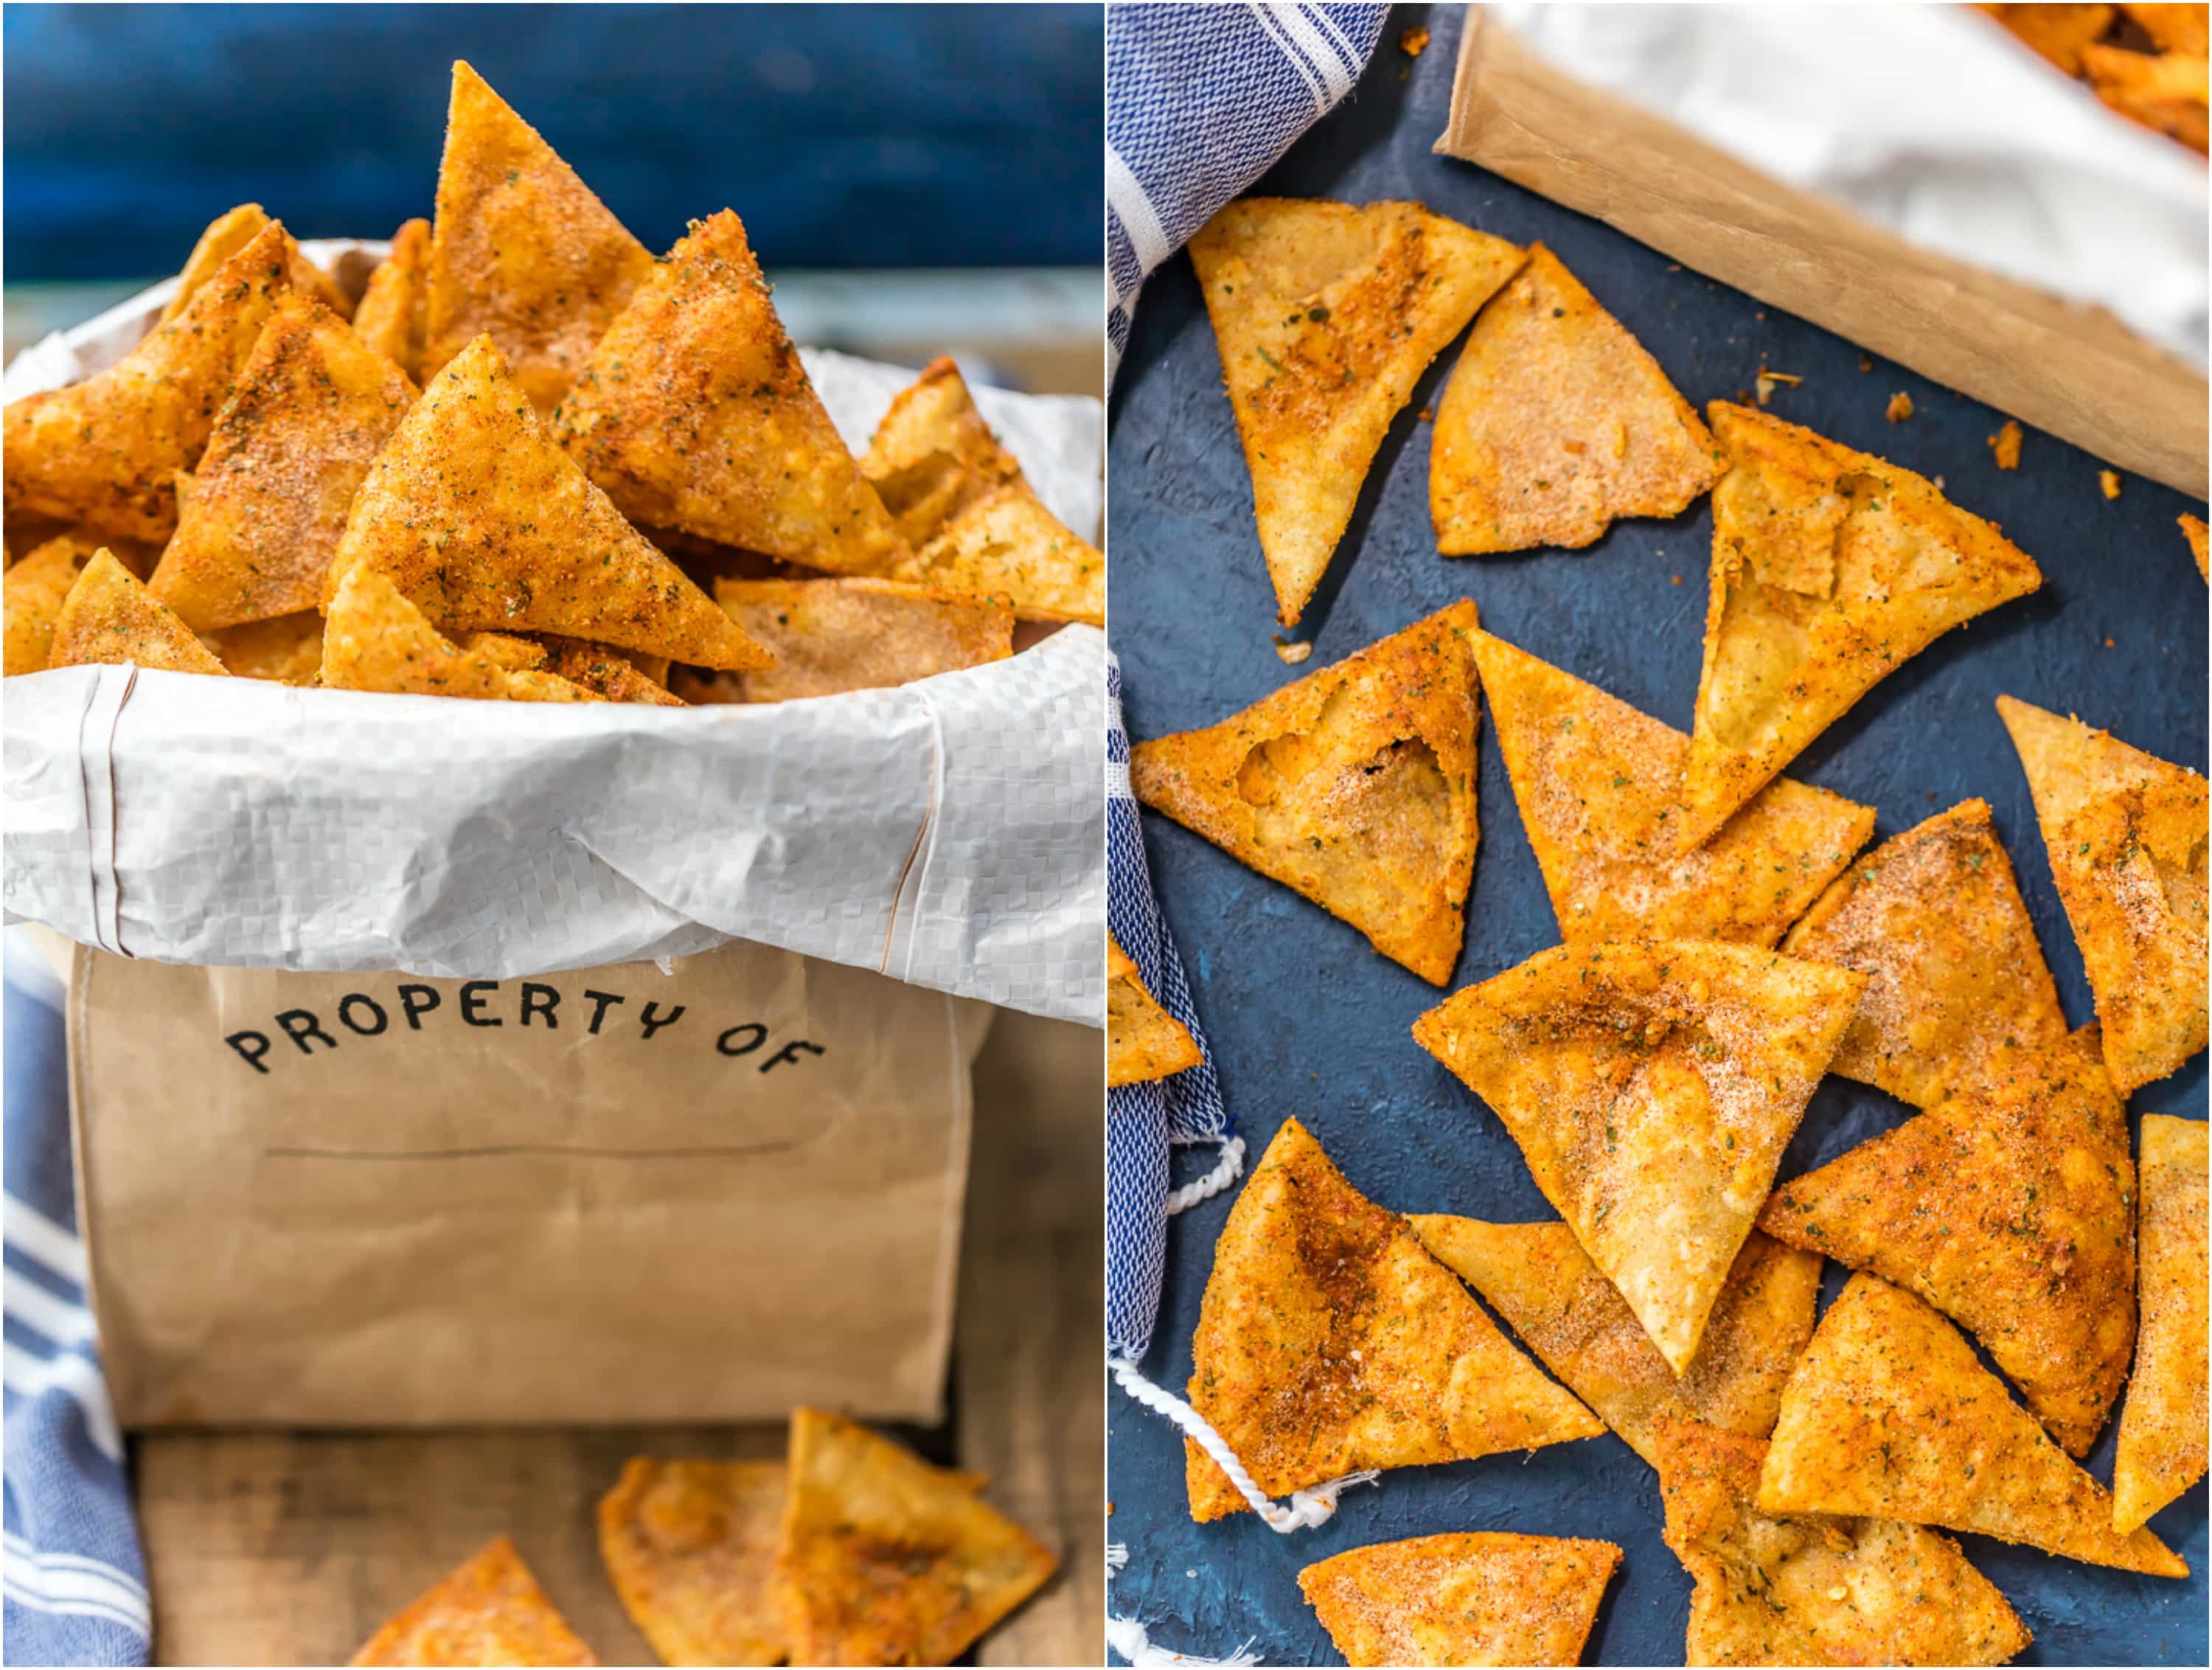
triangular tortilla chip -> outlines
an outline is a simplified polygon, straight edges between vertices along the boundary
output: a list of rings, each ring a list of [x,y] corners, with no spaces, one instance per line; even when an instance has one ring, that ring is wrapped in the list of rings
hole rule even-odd
[[[1231,202],[1190,240],[1190,254],[1202,286],[1253,486],[1257,533],[1285,626],[1297,623],[1343,534],[1370,467],[1395,416],[1407,404],[1424,369],[1522,264],[1520,248],[1404,202],[1365,204],[1257,197]]]
[[[177,288],[160,315],[156,324],[166,324],[181,313],[195,294],[231,259],[272,223],[259,204],[248,203],[233,209],[212,222],[197,242],[179,276]],[[354,304],[329,275],[307,259],[295,243],[286,235],[287,267],[291,287],[300,294],[315,298],[343,319],[352,313]]]
[[[855,577],[828,580],[716,580],[714,596],[732,619],[776,658],[771,668],[732,675],[737,701],[770,702],[902,684],[939,673],[1006,659],[1012,653],[1013,616],[1004,605],[882,579]]]
[[[599,1661],[552,1605],[507,1537],[501,1536],[488,1545],[380,1627],[349,1661],[352,1666],[596,1666]]]
[[[351,323],[362,339],[412,378],[419,373],[424,345],[426,301],[431,233],[429,222],[417,217],[404,223],[394,234],[391,254],[372,272]]]
[[[998,597],[1010,602],[1018,620],[1036,622],[1078,622],[1103,626],[1105,616],[1106,564],[1103,554],[1061,524],[1024,483],[1000,489],[960,513],[912,557],[897,562],[891,571],[900,578],[981,597]]]
[[[456,60],[435,204],[424,306],[424,337],[420,373],[427,382],[481,335],[489,334],[529,400],[544,411],[559,402],[613,320],[655,270],[653,258],[543,139],[465,62]]]
[[[1603,1426],[1506,1340],[1453,1275],[1423,1250],[1403,1219],[1372,1204],[1349,1184],[1304,1126],[1293,1118],[1281,1126],[1234,1205],[1218,1242],[1194,1343],[1190,1398],[1268,1497],[1280,1497],[1365,1469],[1439,1463],[1597,1436]],[[1192,1517],[1205,1522],[1248,1508],[1243,1497],[1196,1444],[1186,1445]]]
[[[2141,1314],[2135,1366],[2120,1424],[2114,1471],[2114,1528],[2120,1533],[2132,1532],[2207,1472],[2207,1126],[2203,1121],[2148,1114],[2142,1117],[2137,1253]]]
[[[2207,1045],[2207,783],[2202,775],[2140,751],[2106,733],[2004,695],[1996,703],[2021,757],[2059,891],[2096,1001],[2107,1070],[2122,1096],[2177,1069]]]
[[[2054,984],[1985,801],[1968,800],[1893,838],[1850,865],[1789,933],[1782,947],[1789,955],[1855,969],[1869,977],[1868,990],[1829,1069],[1924,1108],[1990,1080],[2006,1053],[2056,1044],[2066,1031]]]
[[[1952,1539],[1924,1527],[1879,1517],[1769,1517],[1755,1507],[1765,1442],[1698,1421],[1670,1416],[1661,1418],[1653,1436],[1666,1512],[1666,1539],[1695,1582],[1685,1644],[1688,1665],[1992,1665],[2005,1662],[2033,1639],[2001,1592],[1975,1569]]]
[[[1763,1470],[1756,1506],[1764,1513],[1869,1515],[1977,1532],[2085,1562],[2162,1576],[2185,1577],[2188,1567],[2146,1528],[2123,1538],[2112,1529],[2112,1502],[2100,1485],[2074,1464],[1977,1358],[1965,1338],[1923,1301],[1871,1275],[1855,1274],[1827,1312],[1791,1375]]]
[[[1696,1357],[1679,1379],[1613,1287],[1583,1254],[1570,1227],[1561,1223],[1499,1224],[1446,1215],[1415,1215],[1408,1222],[1428,1251],[1475,1288],[1547,1367],[1645,1460],[1657,1467],[1653,1424],[1665,1414],[1693,1417],[1747,1436],[1763,1437],[1773,1425],[1783,1382],[1813,1329],[1822,1260],[1753,1232],[1738,1254],[1714,1308]]]
[[[314,685],[319,682],[325,622],[318,610],[311,609],[296,613],[230,628],[202,637],[233,676],[263,679],[299,686]]]
[[[282,297],[232,388],[179,512],[178,525],[149,583],[153,592],[199,633],[318,607],[331,559],[344,531],[354,494],[416,395],[405,375],[327,309],[295,291]]]
[[[145,668],[222,677],[227,671],[215,654],[104,547],[87,562],[64,600],[54,628],[48,665],[57,668],[79,665],[130,663]]]
[[[2122,47],[2092,44],[2081,49],[2081,67],[2099,97],[2113,110],[2203,153],[2212,139],[2212,122],[2208,122],[2208,94],[2212,93],[2212,70],[2204,53],[2144,53]]]
[[[1199,1065],[1203,1056],[1188,1029],[1164,1009],[1144,984],[1137,965],[1109,932],[1108,946],[1107,1081],[1109,1087],[1162,1078]]]
[[[1621,1549],[1608,1541],[1498,1533],[1455,1533],[1354,1548],[1306,1567],[1297,1575],[1300,1589],[1349,1666],[1516,1666],[1578,1664],[1608,1581],[1621,1559]]]
[[[598,1507],[599,1544],[610,1580],[629,1615],[664,1664],[673,1666],[775,1666],[784,1662],[787,1647],[772,1587],[773,1562],[788,1494],[785,1462],[666,1460],[634,1457]]]
[[[4,677],[45,671],[51,664],[52,647],[63,606],[82,567],[100,548],[93,540],[76,535],[60,535],[40,544],[9,566],[0,584],[4,598]]]
[[[614,702],[684,707],[688,704],[640,669],[629,657],[613,647],[556,635],[546,640],[547,655],[542,664],[545,670]]]
[[[1463,600],[1331,666],[1310,674],[1212,728],[1155,738],[1132,749],[1131,779],[1135,796],[1366,933],[1376,950],[1439,986],[1448,981],[1459,956],[1478,836],[1476,792],[1477,674],[1469,641],[1478,624],[1474,603]]]
[[[2208,26],[2207,7],[2200,3],[2123,3],[2118,9],[2142,28],[2160,52],[2203,56],[2212,36],[2212,27]]]
[[[1431,449],[1430,500],[1439,551],[1446,555],[1482,555],[1546,547],[1579,549],[1595,543],[1615,519],[1676,515],[1712,486],[1725,465],[1711,434],[1649,353],[1540,242],[1509,284],[1482,308],[1437,409]]]
[[[597,695],[558,676],[522,665],[496,646],[473,645],[465,651],[441,635],[385,574],[370,568],[351,571],[341,583],[325,622],[320,678],[323,687],[478,699],[574,702],[600,700]]]
[[[1692,1363],[1714,1305],[1770,1187],[1781,1157],[1866,984],[1856,973],[1717,942],[1654,941],[1577,943],[1556,948],[1451,998],[1416,1021],[1413,1035],[1498,1114],[1524,1153],[1536,1181],[1679,1375]]]
[[[883,574],[908,552],[890,518],[835,428],[784,330],[738,216],[726,210],[692,226],[608,329],[556,415],[561,442],[630,519],[840,573]]]
[[[793,1664],[947,1664],[1036,1591],[1057,1569],[1054,1556],[1007,1517],[976,1498],[973,1477],[933,1467],[896,1443],[842,1418],[801,1406],[791,1418],[788,1499],[775,1564],[775,1582]]]
[[[1024,483],[1018,462],[1000,445],[982,418],[953,359],[941,356],[927,366],[915,382],[896,396],[876,429],[860,466],[908,546],[918,550],[957,513],[1000,488]]]
[[[544,632],[672,656],[694,665],[741,669],[768,665],[772,658],[635,529],[544,432],[487,338],[478,340],[434,379],[404,417],[362,483],[325,585],[329,597],[346,569],[362,564],[384,574],[441,629]]]
[[[1777,1188],[1759,1220],[1770,1235],[1880,1276],[1917,1294],[1974,1333],[2063,1448],[2077,1456],[2087,1454],[2121,1388],[2133,1342],[2136,1284],[2130,1210],[2134,1185],[2124,1110],[2112,1091],[2092,1027],[2039,1053],[2009,1055],[1993,1083],[1967,1092]]]
[[[2184,513],[2178,519],[2202,576],[2212,582],[2212,568],[2207,565],[2212,562],[2212,556],[2208,556],[2208,525],[2205,520]]]
[[[1521,815],[1565,939],[1609,939],[1647,934],[1772,946],[1863,846],[1875,827],[1875,810],[1785,778],[1773,781],[1700,847],[1677,854],[1672,832],[1684,816],[1681,786],[1690,738],[1595,687],[1492,636],[1473,635],[1475,659]]]
[[[175,471],[191,469],[201,456],[234,376],[250,353],[280,293],[287,289],[285,234],[273,222],[234,257],[175,319],[160,326],[113,367],[70,387],[24,396],[4,408],[4,514],[51,516],[79,525],[89,534],[159,544],[169,537],[176,521]]]
[[[1714,489],[1711,587],[1686,792],[1690,809],[1677,841],[1684,850],[1700,843],[1874,685],[1945,632],[2040,586],[2037,565],[1984,520],[1954,507],[1923,477],[1756,410],[1716,401],[1708,414],[1731,465]]]

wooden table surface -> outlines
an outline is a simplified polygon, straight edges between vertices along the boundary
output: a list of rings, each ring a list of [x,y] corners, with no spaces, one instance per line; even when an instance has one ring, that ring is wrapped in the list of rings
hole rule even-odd
[[[605,1582],[596,1545],[593,1506],[632,1454],[774,1457],[782,1452],[781,1427],[397,1433],[162,1433],[136,1440],[137,1493],[156,1620],[155,1662],[166,1665],[340,1665],[383,1619],[494,1535],[509,1533],[556,1603],[606,1664],[654,1662]],[[1060,1554],[1062,1569],[1048,1587],[974,1649],[980,1665],[1100,1664],[1103,1606],[1102,1079],[1099,1032],[1002,1013],[977,1063],[975,1135],[955,1347],[952,1448],[961,1464],[992,1475],[988,1497]]]

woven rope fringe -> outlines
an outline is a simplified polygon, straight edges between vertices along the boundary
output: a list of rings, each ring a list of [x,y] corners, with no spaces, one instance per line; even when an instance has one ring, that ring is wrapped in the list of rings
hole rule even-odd
[[[1213,1170],[1203,1177],[1171,1192],[1166,1199],[1165,1208],[1168,1216],[1177,1215],[1221,1192],[1241,1176],[1246,1148],[1243,1137],[1231,1137],[1222,1143],[1221,1159]]]
[[[1227,1658],[1212,1658],[1186,1655],[1153,1645],[1144,1626],[1134,1619],[1109,1615],[1106,1625],[1107,1643],[1113,1651],[1131,1667],[1246,1667],[1261,1664],[1261,1658],[1249,1651],[1250,1642]]]

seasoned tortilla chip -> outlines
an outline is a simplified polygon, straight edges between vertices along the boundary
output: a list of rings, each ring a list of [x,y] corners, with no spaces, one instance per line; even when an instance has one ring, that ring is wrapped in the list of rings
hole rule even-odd
[[[974,1478],[933,1467],[892,1442],[840,1418],[802,1406],[791,1418],[789,1495],[773,1570],[793,1663],[799,1665],[947,1664],[1042,1586],[1057,1569],[1055,1557],[1018,1526],[975,1497]]]
[[[1607,1582],[1621,1559],[1621,1549],[1608,1541],[1498,1533],[1456,1533],[1353,1548],[1304,1568],[1298,1575],[1299,1588],[1349,1666],[1564,1666],[1578,1664]]]
[[[324,687],[479,699],[570,702],[597,701],[601,697],[558,676],[520,665],[503,646],[475,644],[465,650],[442,636],[386,575],[372,568],[351,571],[340,584],[325,622],[320,678]]]
[[[34,672],[48,668],[57,625],[64,603],[82,568],[100,547],[89,538],[64,534],[46,541],[8,567],[0,587],[4,589],[4,677]]]
[[[227,398],[179,512],[178,525],[149,583],[153,592],[199,633],[318,607],[330,561],[344,531],[353,497],[377,455],[415,398],[414,387],[393,363],[367,346],[343,320],[295,291],[282,296]]]
[[[1712,436],[1650,354],[1595,300],[1544,245],[1537,243],[1510,283],[1481,310],[1436,414],[1429,496],[1438,548],[1444,555],[1480,555],[1548,546],[1576,550],[1593,544],[1617,519],[1674,516],[1709,489],[1725,467]]]
[[[1783,942],[1788,955],[1858,969],[1870,982],[1829,1071],[1880,1088],[1922,1108],[1990,1081],[2007,1052],[2055,1044],[2066,1032],[2054,984],[1985,802],[1975,798],[1929,819],[1856,860],[1827,890]]]
[[[1653,1434],[1666,1513],[1666,1539],[1695,1582],[1686,1642],[1688,1665],[1990,1665],[2003,1663],[2033,1638],[1999,1590],[1976,1570],[1950,1538],[1922,1526],[1882,1518],[1813,1516],[1773,1517],[1755,1507],[1765,1442],[1695,1420],[1668,1415]]]
[[[417,217],[405,222],[394,234],[391,254],[373,271],[351,323],[362,339],[412,378],[419,374],[424,346],[426,300],[431,232],[429,222]]]
[[[1964,1337],[1923,1301],[1869,1274],[1853,1275],[1793,1370],[1763,1469],[1756,1504],[1762,1513],[1873,1515],[1986,1534],[2075,1559],[2160,1576],[2186,1576],[2187,1566],[2146,1528],[2124,1537],[2113,1531],[2112,1502],[2101,1485],[2075,1465],[1977,1358]]]
[[[1678,1375],[1689,1369],[1723,1284],[1771,1184],[1776,1167],[1867,982],[1856,973],[1714,941],[1647,940],[1568,944],[1455,995],[1417,1020],[1413,1035],[1498,1114],[1525,1155],[1536,1181]]]
[[[156,322],[165,325],[181,313],[195,294],[229,261],[272,223],[260,205],[250,203],[234,208],[211,222],[198,240],[180,275],[176,289]],[[317,300],[343,319],[352,314],[354,303],[329,275],[311,263],[287,235],[285,240],[287,269],[292,289]]]
[[[1709,410],[1713,428],[1731,458],[1729,471],[1714,489],[1711,587],[1686,792],[1690,810],[1676,838],[1683,851],[1700,843],[1880,680],[1945,632],[2041,584],[2037,566],[1987,522],[1953,506],[1923,477],[1756,410],[1716,401]]]
[[[673,1666],[775,1666],[784,1662],[787,1647],[772,1587],[772,1565],[788,1494],[786,1463],[664,1460],[634,1457],[597,1509],[599,1544],[608,1576],[629,1615],[664,1664]]]
[[[1778,778],[1693,852],[1676,853],[1671,831],[1684,815],[1680,783],[1691,740],[1662,722],[1492,636],[1474,634],[1474,655],[1516,802],[1565,939],[1617,938],[1647,934],[1772,946],[1845,865],[1873,831],[1875,811],[1819,788]]]
[[[2202,3],[2124,3],[2118,9],[2145,32],[2161,52],[2204,55],[2208,49],[2208,7]]]
[[[20,513],[63,519],[92,535],[160,544],[173,532],[176,519],[175,474],[197,464],[231,384],[248,356],[280,293],[288,288],[285,234],[271,222],[198,291],[181,314],[150,334],[117,364],[80,384],[21,398],[5,407],[3,453],[5,515],[12,520]]]
[[[1783,1382],[1813,1329],[1822,1260],[1752,1231],[1735,1258],[1692,1363],[1679,1379],[1617,1291],[1582,1251],[1570,1226],[1560,1223],[1499,1224],[1444,1215],[1416,1215],[1408,1221],[1426,1249],[1476,1289],[1547,1368],[1646,1461],[1659,1466],[1652,1436],[1656,1422],[1669,1414],[1692,1417],[1749,1437],[1764,1437],[1773,1425]]]
[[[2081,49],[2082,67],[2099,97],[2116,112],[2203,153],[2212,135],[2208,118],[2208,59],[2204,52],[2148,54],[2117,47],[2093,45]]]
[[[2212,582],[2212,556],[2208,556],[2208,527],[2205,520],[2184,513],[2178,519],[2202,576]]]
[[[2141,1313],[2135,1365],[2120,1424],[2114,1470],[2114,1529],[2123,1534],[2134,1530],[2205,1474],[2207,1468],[2207,1126],[2203,1122],[2152,1114],[2143,1116],[2137,1230]]]
[[[1106,571],[1104,554],[1073,533],[1051,513],[1024,483],[997,489],[955,516],[926,546],[893,566],[893,574],[908,580],[981,597],[1001,597],[1011,604],[1018,620],[1104,623]]]
[[[1979,6],[2033,50],[2070,76],[2081,72],[2082,49],[2101,39],[2112,22],[2115,7],[2107,4],[2049,3],[2006,3]]]
[[[627,654],[611,647],[555,635],[545,640],[550,653],[543,664],[545,669],[611,701],[647,705],[684,706],[687,704],[639,668]]]
[[[887,513],[839,437],[780,320],[738,217],[726,209],[692,226],[608,329],[556,415],[557,433],[569,452],[630,519],[840,573],[882,574],[908,553]]]
[[[318,610],[310,610],[230,628],[202,636],[231,675],[303,686],[319,683],[324,622]]]
[[[1474,789],[1477,674],[1469,641],[1478,624],[1474,604],[1463,599],[1335,665],[1307,675],[1219,725],[1144,742],[1132,749],[1131,779],[1135,796],[1366,933],[1376,949],[1437,985],[1447,982],[1457,961],[1478,835]]]
[[[1145,986],[1137,965],[1109,933],[1108,944],[1107,1081],[1109,1087],[1162,1078],[1199,1065],[1203,1057],[1189,1030],[1165,1011]]]
[[[2131,1229],[2134,1185],[2124,1112],[2105,1074],[2094,1027],[2041,1052],[2008,1056],[1994,1081],[1948,1101],[1775,1190],[1759,1220],[1769,1235],[1876,1274],[1919,1296],[1976,1335],[2062,1448],[2084,1455],[2104,1424],[2124,1376],[2134,1336],[2136,1273]]]
[[[488,1545],[380,1627],[349,1662],[354,1666],[594,1666],[600,1663],[551,1604],[508,1538],[503,1535]]]
[[[218,659],[164,605],[104,547],[86,563],[64,600],[54,627],[48,665],[54,668],[79,665],[130,663],[143,668],[220,676],[227,671]]]
[[[773,667],[735,675],[736,701],[771,702],[902,684],[937,674],[1006,659],[1011,655],[1014,616],[1003,604],[871,577],[815,580],[717,580],[714,596],[735,622],[775,656]]]
[[[1504,1338],[1454,1276],[1423,1250],[1403,1219],[1370,1203],[1347,1182],[1302,1123],[1285,1120],[1237,1200],[1218,1241],[1194,1341],[1190,1399],[1269,1497],[1279,1497],[1365,1469],[1439,1463],[1597,1436],[1603,1426]],[[1186,1444],[1192,1517],[1206,1522],[1247,1509],[1243,1497],[1196,1444]]]
[[[953,359],[941,356],[926,367],[916,381],[897,395],[875,431],[860,467],[908,546],[917,550],[958,513],[999,489],[1025,483],[1018,462],[999,444],[980,414]]]
[[[325,585],[328,598],[348,568],[365,565],[384,574],[442,630],[546,631],[676,658],[691,665],[739,670],[768,665],[771,659],[658,550],[638,534],[543,429],[488,338],[481,338],[437,376],[407,414],[362,483]]]
[[[2057,884],[2096,1001],[2107,1070],[2122,1096],[2178,1069],[2207,1043],[2207,784],[2203,776],[2136,750],[2104,732],[2002,695],[1996,704],[2022,761]]]
[[[1370,467],[1395,415],[1407,404],[1424,369],[1522,264],[1520,248],[1404,202],[1365,204],[1256,197],[1231,202],[1190,240],[1189,250],[1204,293],[1253,486],[1258,537],[1285,626],[1297,624],[1345,531]]]
[[[481,336],[489,334],[527,398],[543,412],[559,402],[614,319],[654,270],[653,259],[539,135],[495,93],[467,63],[454,62],[448,122],[436,193],[424,300],[424,338],[419,373],[426,382]]]

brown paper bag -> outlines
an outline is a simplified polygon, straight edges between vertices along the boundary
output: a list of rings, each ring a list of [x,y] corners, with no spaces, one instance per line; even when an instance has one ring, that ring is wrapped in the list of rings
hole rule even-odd
[[[1545,197],[1597,218],[1691,267],[2055,434],[2113,464],[2200,497],[2207,489],[2209,391],[2205,376],[2135,336],[2111,315],[1918,248],[1832,202],[1782,182],[1656,116],[1551,67],[1475,5],[1467,9],[1448,127],[1435,149],[1480,165]]]
[[[387,1426],[780,1420],[801,1400],[882,1419],[940,1418],[970,1128],[969,1066],[990,1018],[988,1007],[772,948],[738,943],[661,968],[643,963],[495,982],[161,965],[80,950],[73,966],[68,1021],[82,1221],[108,1382],[124,1425]]]

